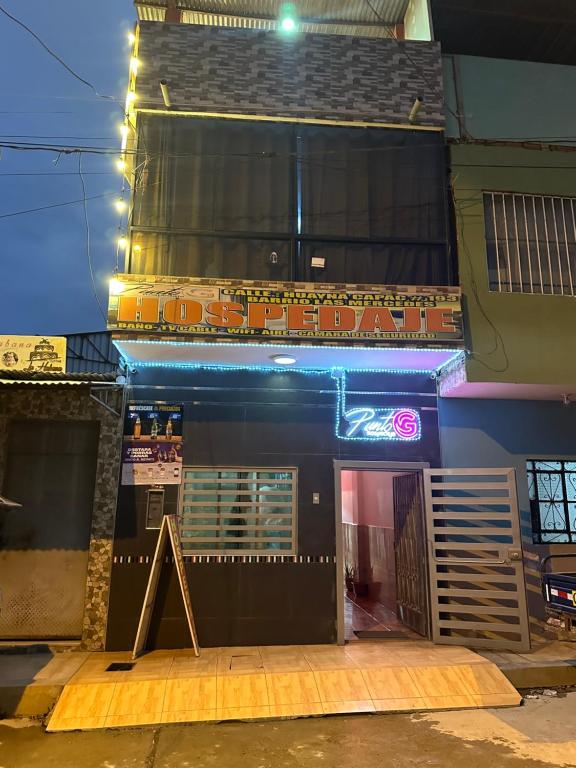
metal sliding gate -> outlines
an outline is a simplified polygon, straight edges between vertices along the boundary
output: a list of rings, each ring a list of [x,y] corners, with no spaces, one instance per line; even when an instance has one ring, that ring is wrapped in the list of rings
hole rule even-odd
[[[528,650],[530,646],[520,529],[514,469],[424,469],[424,482],[429,560],[432,640],[438,643],[497,649]]]

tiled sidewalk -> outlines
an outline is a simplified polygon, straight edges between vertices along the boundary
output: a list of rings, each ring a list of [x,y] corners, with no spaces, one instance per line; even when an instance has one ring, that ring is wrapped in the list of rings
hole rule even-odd
[[[129,661],[129,653],[91,654],[66,686],[50,719],[47,731],[58,731],[182,722],[292,717],[361,712],[392,712],[519,705],[520,696],[494,664],[467,649],[435,646],[426,642],[390,642],[356,643],[343,648],[335,646],[304,646],[202,649],[200,659],[190,651],[155,651],[140,657],[131,671],[106,672],[112,662]]]

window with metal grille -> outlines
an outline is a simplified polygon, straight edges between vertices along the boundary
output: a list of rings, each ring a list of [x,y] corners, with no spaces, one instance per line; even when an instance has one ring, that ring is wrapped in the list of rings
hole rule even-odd
[[[186,467],[184,471],[180,505],[182,546],[184,554],[218,555],[225,554],[253,555],[270,554],[288,555],[296,553],[296,523],[297,469],[286,468]]]
[[[576,461],[559,461],[528,460],[527,465],[533,534],[535,543],[549,543],[576,542]]]
[[[575,295],[576,275],[576,199],[570,198],[491,192],[485,192],[484,197],[485,222],[490,291],[565,295]]]

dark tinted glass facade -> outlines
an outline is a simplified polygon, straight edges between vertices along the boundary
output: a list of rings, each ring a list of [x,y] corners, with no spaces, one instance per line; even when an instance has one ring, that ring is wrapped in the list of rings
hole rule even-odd
[[[444,150],[441,133],[398,130],[296,125],[248,121],[182,118],[142,115],[132,225],[132,247],[128,267],[132,273],[231,278],[322,282],[445,285],[453,282],[447,238],[447,203]]]

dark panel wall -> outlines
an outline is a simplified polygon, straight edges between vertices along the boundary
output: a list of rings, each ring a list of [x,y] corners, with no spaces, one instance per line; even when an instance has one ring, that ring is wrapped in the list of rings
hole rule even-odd
[[[439,45],[434,42],[402,41],[317,34],[308,34],[289,39],[277,33],[182,24],[160,24],[141,21],[138,57],[143,63],[137,81],[140,107],[164,109],[159,83],[160,78],[168,81],[174,110],[299,118],[406,124],[415,99],[425,93],[424,103],[418,118],[418,124],[443,127],[444,122],[441,55]]]
[[[348,377],[348,390],[375,391],[372,401],[375,405],[411,405],[422,409],[423,439],[413,443],[351,443],[335,437],[336,396],[334,380],[327,374],[270,373],[183,371],[157,368],[138,371],[134,378],[133,399],[161,399],[185,402],[184,463],[189,465],[298,467],[298,554],[304,562],[263,563],[187,563],[200,642],[204,645],[240,645],[335,641],[335,518],[333,460],[351,458],[382,461],[426,461],[438,467],[439,453],[434,383],[425,375],[412,376],[367,374]],[[133,640],[150,566],[140,559],[153,553],[157,532],[145,530],[145,488],[120,488],[115,544],[108,642],[109,649],[129,648]],[[151,643],[165,647],[187,645],[186,626],[171,566],[163,577],[159,611],[152,625]],[[177,489],[166,487],[167,504],[176,504]],[[320,504],[312,504],[312,493],[320,493]],[[390,392],[415,392],[409,395],[380,394]]]
[[[452,399],[440,398],[438,402],[442,459],[442,467],[510,467],[515,469],[525,555],[524,563],[532,633],[543,632],[545,616],[538,566],[541,558],[550,553],[556,554],[576,551],[573,544],[533,545],[526,465],[527,459],[576,459],[576,406],[565,407],[561,402],[531,401]],[[561,571],[576,570],[576,556],[572,559],[562,558],[552,562],[553,569]]]

